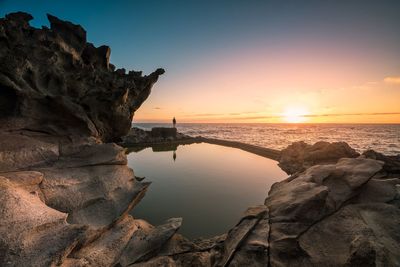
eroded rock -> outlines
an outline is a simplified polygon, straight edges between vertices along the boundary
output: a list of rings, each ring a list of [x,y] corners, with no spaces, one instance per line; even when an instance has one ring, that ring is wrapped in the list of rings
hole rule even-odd
[[[120,263],[122,266],[126,266],[149,259],[153,256],[157,255],[157,253],[168,240],[170,240],[182,224],[182,218],[174,218],[169,220],[163,225],[157,227],[153,227],[149,225],[144,226],[132,236],[132,238],[127,245],[124,252],[121,256]]]
[[[195,140],[195,138],[188,136],[178,132],[176,128],[158,127],[154,128],[150,131],[148,131],[134,127],[133,127],[126,136],[123,137],[121,144],[127,147],[133,146],[137,146],[160,144],[167,144],[174,145],[170,143],[174,141],[181,142]]]
[[[106,232],[94,241],[76,252],[71,254],[69,257],[75,259],[79,259],[78,263],[75,260],[75,264],[88,264],[84,266],[100,267],[115,266],[118,262],[125,248],[132,236],[138,229],[138,227],[134,220],[131,216],[127,216],[115,224],[110,230]]]
[[[86,234],[87,227],[76,225],[70,225],[66,222],[67,214],[55,210],[48,207],[36,194],[32,194],[24,189],[16,186],[9,180],[0,176],[0,201],[1,205],[0,212],[0,266],[47,266],[59,264],[70,252]]]
[[[383,170],[392,176],[400,176],[400,155],[394,156],[387,156],[373,150],[368,150],[364,152],[363,151],[363,156],[367,157],[368,158],[375,159],[384,162]]]
[[[5,19],[0,19],[0,24],[2,39],[0,43],[0,101],[1,105],[0,120],[0,127],[14,130],[23,128],[35,131],[47,132],[53,135],[64,136],[92,136],[105,141],[115,140],[128,133],[134,113],[148,96],[153,85],[165,70],[159,69],[147,76],[143,76],[136,72],[125,74],[113,71],[109,66],[110,47],[105,46],[95,47],[90,43],[86,43],[86,31],[80,26],[48,15],[51,27],[39,29],[33,28],[28,23],[33,17],[26,13],[19,12],[7,15]],[[22,122],[19,126],[12,122],[17,116]]]
[[[318,142],[313,145],[306,144],[306,143],[301,141],[299,142],[295,142],[290,145],[286,148],[282,150],[280,156],[279,161],[279,165],[283,170],[289,174],[303,171],[309,167],[319,164],[325,164],[336,163],[339,159],[344,158],[354,158],[360,155],[345,142],[336,142],[332,143],[326,142]]]
[[[320,142],[312,146],[299,142],[281,152],[231,141],[207,139],[212,143],[240,148],[250,152],[280,160],[280,164],[287,172],[295,174],[283,181],[273,185],[263,205],[248,209],[235,227],[226,234],[205,240],[191,241],[176,233],[183,220],[173,218],[160,226],[153,226],[142,220],[133,218],[127,214],[143,196],[149,184],[140,182],[126,165],[125,150],[114,144],[103,144],[104,141],[118,140],[130,130],[133,113],[147,97],[153,84],[164,71],[160,69],[146,77],[139,72],[117,69],[109,62],[110,48],[106,46],[96,47],[86,41],[86,31],[81,27],[49,15],[51,28],[36,29],[28,25],[33,16],[22,12],[8,14],[0,23],[0,266],[261,266],[400,266],[400,260],[400,197],[399,158],[368,151],[361,157],[345,143],[331,143]],[[133,129],[127,139],[136,142],[162,140],[148,132]]]

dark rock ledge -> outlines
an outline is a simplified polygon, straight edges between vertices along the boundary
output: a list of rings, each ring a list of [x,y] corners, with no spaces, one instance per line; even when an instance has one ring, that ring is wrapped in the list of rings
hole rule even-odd
[[[193,137],[175,131],[175,134],[167,136],[163,136],[153,129],[149,131],[133,127],[126,136],[124,136],[119,144],[129,150],[127,151],[139,151],[144,148],[151,147],[156,151],[164,148],[170,150],[176,149],[179,145],[183,145],[197,143],[206,143],[241,149],[245,151],[275,160],[280,160],[281,152],[277,150],[253,145],[240,142],[209,138],[206,138],[201,136]],[[176,129],[174,128],[162,128],[165,129]]]
[[[147,96],[163,69],[143,77],[140,72],[117,70],[108,62],[110,50],[106,45],[98,48],[86,42],[86,33],[82,27],[50,16],[51,28],[36,29],[29,26],[30,15],[25,13],[13,13],[0,20],[0,237],[0,266],[400,266],[400,191],[399,158],[386,156],[370,150],[360,156],[345,144],[320,143],[315,145],[295,144],[275,155],[287,171],[293,174],[285,180],[273,185],[264,203],[248,209],[235,227],[226,234],[206,240],[189,241],[177,233],[183,219],[173,218],[158,226],[153,226],[139,218],[134,218],[128,214],[144,195],[150,184],[136,180],[133,170],[127,167],[125,149],[108,141],[117,141],[129,131],[133,114]],[[261,148],[217,139],[216,143],[264,153]]]

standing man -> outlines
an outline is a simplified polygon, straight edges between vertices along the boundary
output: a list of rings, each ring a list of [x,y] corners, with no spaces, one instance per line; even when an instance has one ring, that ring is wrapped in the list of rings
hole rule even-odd
[[[173,126],[175,129],[176,125],[176,120],[174,116],[172,122],[173,122]]]

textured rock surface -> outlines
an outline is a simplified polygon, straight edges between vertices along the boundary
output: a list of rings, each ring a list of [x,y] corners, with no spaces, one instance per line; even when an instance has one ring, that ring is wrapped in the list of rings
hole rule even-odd
[[[315,165],[302,173],[298,173],[272,187],[264,205],[249,208],[239,222],[224,238],[195,243],[190,250],[174,254],[153,254],[152,258],[132,266],[398,266],[400,262],[400,233],[398,226],[400,219],[400,177],[392,178],[383,167],[383,162],[361,157],[359,158],[344,158],[333,164]]]
[[[13,177],[8,177],[0,176],[0,201],[1,205],[0,212],[0,266],[48,266],[60,263],[68,254],[86,232],[86,227],[75,225],[70,225],[66,223],[67,214],[54,210],[44,204],[37,194],[29,192],[13,184],[8,178],[13,179]]]
[[[112,266],[117,263],[125,247],[140,224],[128,214],[144,195],[149,183],[142,183],[136,180],[133,171],[127,167],[126,150],[108,141],[118,139],[130,130],[133,113],[149,95],[152,86],[164,71],[160,69],[146,77],[135,71],[125,74],[124,70],[115,70],[109,62],[110,48],[103,46],[97,48],[86,42],[86,31],[81,27],[49,15],[50,28],[37,29],[30,26],[29,22],[32,18],[29,14],[17,12],[0,19],[0,260],[0,266]]]
[[[121,144],[128,147],[131,146],[136,146],[138,145],[142,146],[147,143],[148,144],[164,143],[174,141],[189,141],[193,139],[193,138],[183,134],[179,133],[176,128],[166,128],[164,127],[154,128],[150,131],[148,131],[133,127],[128,134],[122,138]]]
[[[384,162],[383,170],[387,172],[389,174],[396,176],[400,176],[400,155],[394,156],[387,156],[373,150],[368,150],[363,153],[365,157],[378,160]]]
[[[117,139],[128,133],[134,112],[148,96],[153,85],[165,70],[159,69],[147,76],[142,76],[140,72],[131,71],[126,74],[121,70],[113,71],[109,63],[110,47],[102,46],[97,48],[86,41],[86,32],[81,26],[60,20],[49,14],[50,28],[37,29],[29,26],[29,21],[33,18],[28,14],[19,12],[10,14],[0,20],[0,127],[10,130],[24,129],[49,133],[53,135],[66,136],[91,136],[106,141]]]
[[[161,70],[142,78],[141,73],[116,70],[109,62],[110,49],[105,46],[97,48],[86,42],[86,31],[81,27],[49,15],[51,28],[35,29],[29,26],[30,15],[25,13],[13,13],[0,20],[0,243],[0,266],[259,266],[400,266],[400,191],[399,158],[368,151],[361,157],[345,143],[318,143],[312,146],[302,143],[296,143],[281,152],[230,141],[213,140],[203,141],[240,148],[263,156],[281,159],[281,166],[294,175],[279,183],[273,185],[264,203],[248,209],[238,223],[228,233],[206,240],[188,240],[177,233],[182,223],[182,219],[172,219],[159,226],[153,226],[139,218],[132,218],[129,213],[143,196],[149,184],[140,182],[126,165],[125,150],[115,144],[102,142],[119,139],[129,130],[133,113],[148,95]],[[139,143],[151,137],[148,131],[132,130]]]
[[[282,150],[280,155],[279,162],[279,166],[285,171],[289,174],[303,171],[309,167],[319,164],[323,164],[336,163],[339,159],[344,158],[352,158],[357,157],[360,155],[345,142],[336,142],[332,143],[326,142],[318,142],[313,145],[309,145],[301,141],[293,143],[286,148]]]

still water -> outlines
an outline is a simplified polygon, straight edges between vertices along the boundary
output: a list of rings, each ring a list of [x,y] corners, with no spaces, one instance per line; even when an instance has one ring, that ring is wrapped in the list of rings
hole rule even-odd
[[[152,182],[145,196],[132,213],[135,217],[145,219],[155,225],[161,224],[167,219],[173,217],[183,217],[183,224],[179,232],[188,238],[209,237],[224,233],[238,222],[243,212],[250,206],[262,204],[272,184],[288,177],[277,165],[278,162],[237,149],[208,144],[193,144],[176,147],[159,147],[149,148],[136,152],[131,152],[128,156],[128,165],[133,168],[136,176],[146,176],[145,181]]]
[[[240,123],[178,123],[177,127],[179,132],[192,136],[200,136],[219,139],[236,141],[280,150],[297,141],[304,141],[310,144],[320,141],[335,142],[342,141],[346,142],[353,148],[361,153],[369,149],[373,149],[381,153],[392,155],[400,154],[400,124],[272,124],[254,123],[250,124]],[[148,129],[158,126],[170,127],[170,124],[135,123],[133,126]]]

